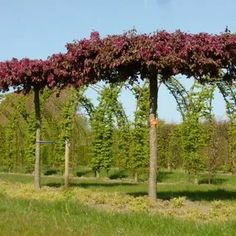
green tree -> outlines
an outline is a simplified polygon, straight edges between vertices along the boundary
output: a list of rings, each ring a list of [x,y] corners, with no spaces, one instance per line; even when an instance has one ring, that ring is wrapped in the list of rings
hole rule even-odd
[[[130,156],[127,155],[125,160],[126,162],[126,167],[132,171],[134,176],[135,181],[138,181],[138,176],[141,171],[145,168],[147,168],[148,162],[149,153],[148,130],[148,125],[147,121],[149,116],[149,91],[148,84],[144,83],[143,87],[138,86],[134,86],[132,90],[136,98],[136,110],[134,114],[134,121],[131,129],[130,136],[131,140],[130,151]]]
[[[186,112],[185,119],[182,125],[182,141],[184,153],[184,166],[190,175],[190,176],[194,177],[194,182],[198,184],[198,176],[200,171],[203,170],[206,164],[206,157],[203,151],[207,144],[208,138],[209,138],[207,133],[204,129],[200,122],[207,118],[211,117],[211,112],[212,108],[211,105],[212,95],[215,87],[208,85],[203,86],[195,82],[190,91],[187,99],[188,103]]]
[[[127,119],[122,106],[118,99],[120,91],[121,91],[122,85],[117,86],[104,87],[100,94],[98,106],[94,110],[93,114],[91,118],[91,125],[93,137],[92,146],[92,155],[91,164],[92,168],[96,174],[98,176],[101,169],[105,169],[108,172],[114,160],[113,156],[114,154],[114,130],[119,127],[119,132],[117,132],[117,137],[121,142],[121,137],[124,138],[120,144],[118,144],[118,148],[121,147],[121,149],[118,155],[116,154],[118,156],[124,155],[127,148],[127,143],[124,143],[127,139],[129,137],[124,134],[128,130]]]

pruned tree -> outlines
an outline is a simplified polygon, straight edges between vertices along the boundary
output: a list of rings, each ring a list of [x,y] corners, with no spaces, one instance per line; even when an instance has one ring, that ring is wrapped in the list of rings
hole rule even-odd
[[[18,61],[14,59],[13,61],[0,63],[0,86],[1,90],[7,90],[11,86],[21,87],[26,92],[33,89],[35,94],[36,126],[36,144],[35,187],[40,189],[40,119],[39,93],[45,86],[62,88],[69,85],[77,87],[87,84],[95,83],[101,80],[105,80],[111,83],[127,80],[131,83],[139,78],[149,80],[150,99],[150,114],[149,118],[150,128],[150,156],[149,195],[150,199],[156,199],[156,183],[157,137],[156,133],[157,117],[157,110],[158,76],[162,82],[168,80],[174,75],[181,74],[194,78],[202,82],[204,81],[209,82],[209,78],[216,80],[219,76],[221,68],[226,71],[223,80],[233,81],[236,77],[236,36],[232,35],[227,32],[220,35],[212,35],[204,33],[194,34],[189,34],[178,31],[171,33],[164,31],[160,31],[150,35],[144,34],[139,35],[132,31],[125,34],[109,36],[101,39],[96,31],[92,33],[90,39],[86,39],[68,44],[66,53],[52,56],[48,61],[32,60],[25,59]]]
[[[231,84],[227,82],[218,82],[217,85],[218,88],[221,93],[222,94],[226,104],[226,109],[227,113],[230,123],[228,130],[228,134],[229,156],[229,168],[232,173],[235,174],[236,170],[236,121],[236,86],[235,84]]]
[[[118,145],[121,147],[120,154],[124,155],[127,148],[128,143],[123,143],[126,141],[125,132],[127,128],[127,119],[122,106],[118,99],[119,94],[121,90],[122,86],[115,87],[116,86],[104,87],[100,94],[98,106],[95,109],[91,118],[91,124],[93,135],[92,150],[93,154],[91,163],[92,167],[98,177],[101,169],[104,169],[108,172],[110,168],[113,161],[113,134],[116,121],[116,125],[120,130],[119,135],[123,137],[122,142]]]
[[[131,134],[130,139],[130,155],[125,157],[126,168],[130,169],[133,173],[134,179],[137,183],[140,172],[148,166],[149,147],[148,138],[148,122],[147,122],[149,114],[149,91],[148,84],[146,81],[142,86],[138,85],[132,87],[131,90],[134,95],[136,99],[136,109],[134,113],[134,120],[131,127],[130,134]]]
[[[214,87],[209,85],[209,86],[205,85],[203,86],[195,82],[188,95],[187,101],[188,101],[187,111],[185,117],[182,127],[182,142],[185,156],[184,158],[185,162],[185,167],[188,172],[190,176],[194,177],[194,181],[197,185],[198,181],[198,177],[199,173],[204,167],[206,163],[206,158],[203,151],[207,144],[209,137],[209,133],[206,132],[200,122],[207,118],[211,120],[212,109],[211,102],[213,94]]]

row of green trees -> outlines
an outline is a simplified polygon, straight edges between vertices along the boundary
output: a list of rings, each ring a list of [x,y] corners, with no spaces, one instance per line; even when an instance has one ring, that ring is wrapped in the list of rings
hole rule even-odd
[[[85,117],[77,115],[76,111],[77,109],[78,99],[76,99],[76,91],[69,89],[61,92],[60,97],[57,97],[57,93],[46,89],[41,97],[40,103],[43,108],[42,111],[42,138],[43,144],[41,148],[42,161],[46,169],[47,167],[60,169],[63,167],[64,159],[64,145],[65,139],[70,139],[72,150],[71,156],[75,164],[78,164],[76,157],[77,150],[79,154],[85,152],[90,140],[88,129],[88,123]],[[35,136],[35,125],[34,116],[35,118],[32,99],[33,93],[26,96],[13,94],[8,94],[0,105],[1,109],[0,110],[0,140],[1,138],[0,147],[1,152],[0,165],[2,170],[7,171],[19,171],[32,172],[34,168]]]
[[[140,173],[147,172],[149,151],[147,119],[149,115],[149,90],[146,82],[142,86],[138,85],[132,87],[132,92],[135,96],[137,103],[133,122],[128,121],[118,97],[123,86],[106,86],[100,91],[98,104],[95,108],[90,100],[84,96],[84,90],[67,89],[61,93],[60,97],[56,99],[56,92],[46,90],[41,97],[40,103],[43,108],[42,117],[42,136],[45,141],[50,140],[42,146],[42,159],[45,168],[62,169],[64,164],[64,142],[68,139],[71,143],[71,167],[75,168],[82,165],[90,166],[98,177],[101,170],[108,172],[113,167],[128,169],[137,181]],[[182,95],[175,97],[184,120],[181,124],[167,124],[160,120],[158,126],[158,168],[166,168],[170,169],[181,168],[186,170],[196,183],[198,180],[198,176],[201,171],[207,171],[210,182],[216,170],[221,170],[235,172],[236,135],[234,97],[229,98],[233,93],[224,92],[229,118],[228,122],[216,122],[212,113],[212,101],[214,91],[217,85],[204,85],[194,84],[188,93],[177,81],[165,85],[170,88],[174,86],[180,89],[174,89]],[[0,121],[0,148],[1,152],[0,165],[3,170],[12,171],[24,171],[29,172],[33,171],[34,155],[34,132],[35,132],[33,107],[31,94],[27,96],[17,96],[11,94],[6,96],[1,104]],[[81,106],[85,108],[89,116],[85,116],[78,113]],[[221,84],[221,89],[226,89]]]

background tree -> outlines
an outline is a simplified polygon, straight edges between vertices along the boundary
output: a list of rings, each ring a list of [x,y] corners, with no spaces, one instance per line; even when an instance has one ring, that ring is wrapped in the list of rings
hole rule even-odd
[[[178,31],[173,33],[162,31],[149,35],[144,34],[138,35],[134,31],[121,35],[109,36],[101,40],[97,32],[92,33],[90,39],[86,39],[66,45],[68,50],[65,54],[58,54],[45,61],[24,59],[19,62],[15,59],[9,62],[4,63],[0,63],[0,88],[5,91],[11,86],[20,87],[26,92],[33,89],[35,94],[36,134],[35,187],[40,189],[40,112],[39,91],[46,86],[53,87],[57,86],[61,88],[70,85],[77,87],[91,83],[95,83],[100,80],[107,80],[112,83],[122,80],[129,80],[131,83],[139,77],[149,79],[150,97],[150,114],[149,118],[150,128],[150,156],[149,195],[150,199],[156,199],[156,189],[157,135],[156,131],[157,119],[157,105],[158,83],[157,78],[159,75],[162,82],[168,80],[175,75],[180,74],[195,78],[200,81],[216,80],[219,76],[221,69],[227,71],[222,79],[231,81],[235,80],[236,71],[235,67],[236,57],[236,37],[228,32],[220,35],[210,35],[205,33],[193,34],[189,34]]]
[[[115,116],[125,115],[121,108],[121,104],[117,101],[121,88],[113,86],[111,87],[105,87],[101,92],[99,99],[99,104],[95,109],[91,121],[91,125],[93,133],[92,153],[93,153],[91,162],[92,168],[95,172],[97,177],[101,169],[105,169],[108,173],[113,161],[113,149],[112,151],[113,142],[112,144],[114,126]],[[121,123],[121,118],[117,119],[118,123]]]
[[[211,105],[212,95],[215,87],[205,85],[203,86],[199,84],[194,83],[189,93],[187,101],[188,101],[187,114],[185,115],[185,119],[182,125],[182,141],[184,152],[184,165],[189,174],[194,177],[194,182],[198,184],[198,176],[199,172],[203,169],[206,162],[206,156],[204,156],[203,149],[206,147],[208,138],[207,134],[200,122],[204,120],[204,118],[211,116],[211,112],[212,108]]]
[[[229,120],[228,133],[228,137],[229,153],[228,151],[229,157],[229,167],[230,171],[234,174],[236,170],[236,138],[235,140],[236,134],[236,88],[235,84],[231,84],[227,82],[218,82],[217,85],[221,93],[222,94],[226,104],[226,109]]]
[[[148,164],[149,149],[148,134],[148,125],[147,121],[149,114],[149,104],[148,99],[150,95],[148,85],[149,84],[145,83],[141,86],[137,85],[132,87],[132,91],[136,98],[136,109],[134,115],[134,121],[132,125],[130,141],[130,156],[126,155],[126,168],[130,169],[133,173],[134,179],[137,183],[138,179],[138,176],[143,169],[147,168]]]

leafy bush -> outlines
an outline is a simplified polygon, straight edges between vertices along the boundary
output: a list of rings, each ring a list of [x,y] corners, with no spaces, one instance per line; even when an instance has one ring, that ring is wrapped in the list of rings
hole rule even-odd
[[[76,170],[75,171],[75,176],[79,177],[86,176],[86,177],[93,176],[93,172],[92,172],[91,168],[86,167],[82,167]]]
[[[128,176],[128,175],[127,171],[123,170],[113,170],[111,174],[109,176],[110,179],[118,179],[127,178]]]
[[[59,170],[53,168],[45,170],[44,175],[48,176],[49,175],[55,175],[59,172],[57,171]]]
[[[172,204],[174,208],[179,208],[184,206],[186,199],[186,197],[177,197],[179,198],[174,198],[170,199],[170,203]]]

